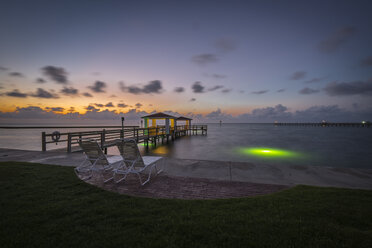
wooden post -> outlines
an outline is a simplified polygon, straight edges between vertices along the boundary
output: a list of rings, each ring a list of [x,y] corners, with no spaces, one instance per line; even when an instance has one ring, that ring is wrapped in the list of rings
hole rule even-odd
[[[70,153],[71,153],[72,140],[72,136],[69,132],[67,140],[68,143],[67,144],[67,152]]]
[[[104,128],[101,134],[101,148],[102,150],[105,142],[105,130]]]
[[[42,151],[45,152],[46,150],[46,133],[44,132],[42,132]]]

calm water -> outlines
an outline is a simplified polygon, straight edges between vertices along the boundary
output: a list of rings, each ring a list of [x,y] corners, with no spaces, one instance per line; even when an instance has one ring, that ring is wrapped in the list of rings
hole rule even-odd
[[[139,146],[143,153],[149,155],[159,155],[177,158],[251,162],[257,164],[285,164],[361,168],[372,168],[372,128],[322,127],[276,127],[272,125],[252,124],[217,124],[208,124],[208,136],[193,136],[183,137],[166,145],[159,145],[146,151],[143,146]],[[53,132],[53,129],[46,130],[30,129],[0,129],[0,147],[33,150],[41,150],[41,131]],[[67,144],[49,144],[48,149],[65,147]],[[61,132],[72,131],[83,131],[76,129],[57,129]],[[117,154],[116,148],[111,148],[108,153]],[[250,153],[253,148],[259,151],[256,153]],[[275,149],[281,149],[278,155]]]
[[[148,154],[163,154],[167,156],[178,158],[187,158],[211,160],[237,161],[252,162],[256,164],[285,164],[308,165],[339,167],[364,168],[368,168],[372,169],[372,128],[330,127],[325,128],[319,127],[276,127],[273,125],[251,124],[224,124],[220,127],[219,124],[208,124],[208,136],[194,136],[184,137],[169,145],[156,147],[149,150]],[[255,148],[259,151],[270,151],[273,149],[278,149],[283,150],[284,156],[267,156],[265,152],[249,153],[250,148]]]

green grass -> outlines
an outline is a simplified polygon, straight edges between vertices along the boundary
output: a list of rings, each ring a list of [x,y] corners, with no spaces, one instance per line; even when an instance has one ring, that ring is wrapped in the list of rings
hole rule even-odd
[[[270,195],[237,199],[217,200],[173,200],[136,198],[105,191],[80,181],[75,175],[72,168],[49,165],[11,162],[0,163],[0,247],[181,247],[335,247],[372,247],[372,191],[301,186]]]

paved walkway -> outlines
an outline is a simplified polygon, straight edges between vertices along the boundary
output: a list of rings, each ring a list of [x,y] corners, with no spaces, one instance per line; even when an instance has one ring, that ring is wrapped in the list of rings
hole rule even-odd
[[[117,184],[112,181],[104,184],[101,177],[97,176],[86,181],[89,183],[95,185],[106,190],[116,192],[122,194],[133,196],[156,198],[187,199],[212,199],[235,198],[261,195],[273,193],[289,188],[290,186],[266,184],[261,184],[245,182],[236,182],[224,181],[201,178],[188,178],[184,177],[168,176],[163,173],[153,177],[150,182],[143,186],[140,185],[138,179],[135,175],[131,175],[126,178],[125,182],[120,182]]]
[[[353,188],[364,189],[372,189],[372,169],[343,168],[331,167],[308,166],[288,164],[282,165],[262,164],[222,161],[214,161],[166,158],[164,165],[164,175],[171,177],[215,180],[220,181],[244,182],[249,183],[293,186],[298,184],[329,187]],[[50,151],[46,152],[34,151],[26,151],[11,149],[4,149],[0,148],[0,161],[20,161],[68,166],[78,166],[84,159],[83,153],[67,153],[59,151]]]

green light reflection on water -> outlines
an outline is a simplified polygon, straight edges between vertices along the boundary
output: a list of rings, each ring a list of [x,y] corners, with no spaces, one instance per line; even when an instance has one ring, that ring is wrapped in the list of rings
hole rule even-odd
[[[304,156],[304,155],[298,152],[296,152],[288,150],[272,148],[262,147],[240,147],[242,148],[238,148],[238,153],[245,155],[258,157],[271,158],[299,158]]]

